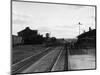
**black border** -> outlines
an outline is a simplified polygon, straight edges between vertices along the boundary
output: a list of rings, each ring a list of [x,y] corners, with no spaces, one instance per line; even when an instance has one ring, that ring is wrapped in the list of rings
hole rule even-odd
[[[91,5],[81,4],[77,4],[63,3],[50,2],[36,1],[30,1],[16,0],[11,0],[10,3],[10,27],[11,25],[10,33],[11,37],[10,35],[11,40],[10,38],[11,43],[10,41],[11,53],[11,57],[10,62],[13,62],[11,61],[12,59],[12,2],[15,2],[13,1],[18,2],[22,2],[35,3],[40,3],[49,4],[53,4],[66,5],[71,5],[80,6],[84,6],[95,7],[95,22],[96,36],[96,44],[95,42],[96,47],[95,58],[95,68],[91,69],[78,69],[74,70],[62,71],[58,71],[44,72],[36,72],[22,73],[15,73],[18,74],[27,74],[25,75],[30,74],[34,74],[43,73],[47,73],[60,72],[64,72],[77,71],[83,71],[92,70],[96,70],[97,68],[97,6],[95,5]],[[13,63],[10,63],[10,70],[12,70],[11,64]],[[12,75],[11,71],[10,72]]]

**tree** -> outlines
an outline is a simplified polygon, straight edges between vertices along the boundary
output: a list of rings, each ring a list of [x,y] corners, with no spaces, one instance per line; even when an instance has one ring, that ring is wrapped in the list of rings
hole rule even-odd
[[[48,33],[46,33],[46,38],[49,38],[50,36],[50,34]]]

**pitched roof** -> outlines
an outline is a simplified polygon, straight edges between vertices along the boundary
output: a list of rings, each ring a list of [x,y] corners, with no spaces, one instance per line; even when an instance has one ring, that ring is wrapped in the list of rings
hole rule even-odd
[[[80,38],[91,37],[95,37],[96,35],[96,29],[89,31],[81,34],[78,36],[76,37]]]

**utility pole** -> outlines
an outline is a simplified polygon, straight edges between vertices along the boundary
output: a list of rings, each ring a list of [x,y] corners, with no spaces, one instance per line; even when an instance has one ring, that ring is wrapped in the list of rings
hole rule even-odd
[[[80,25],[82,25],[79,21],[78,26],[79,24],[79,36],[80,34]]]

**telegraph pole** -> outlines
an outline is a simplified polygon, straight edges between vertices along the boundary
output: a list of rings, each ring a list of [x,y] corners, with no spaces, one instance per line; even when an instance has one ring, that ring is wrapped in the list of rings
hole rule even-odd
[[[79,21],[78,26],[79,24],[79,36],[80,34],[80,25],[82,25]]]

